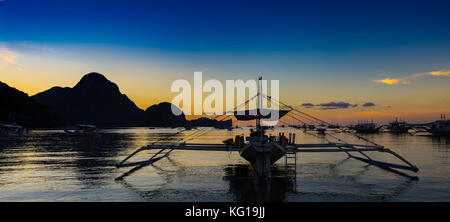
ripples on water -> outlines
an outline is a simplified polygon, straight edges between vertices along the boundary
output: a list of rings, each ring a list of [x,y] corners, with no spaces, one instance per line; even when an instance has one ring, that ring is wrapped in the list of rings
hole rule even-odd
[[[353,159],[348,159],[344,153],[322,153],[298,154],[296,178],[287,173],[293,169],[284,165],[284,158],[280,159],[272,168],[272,178],[264,184],[258,183],[250,166],[236,153],[205,151],[173,151],[169,158],[163,159],[152,165],[146,166],[134,171],[122,180],[114,179],[128,172],[131,168],[118,169],[114,166],[136,149],[157,140],[174,141],[188,137],[196,131],[191,131],[173,136],[177,129],[159,129],[131,128],[103,130],[101,135],[91,138],[67,137],[59,130],[34,131],[31,137],[23,138],[0,138],[0,201],[256,201],[287,201],[291,202],[306,201],[450,201],[450,139],[443,137],[432,137],[404,135],[397,135],[386,133],[367,135],[368,138],[397,152],[421,169],[417,174],[406,173],[419,179],[405,177]],[[205,143],[218,143],[237,134],[247,134],[247,129],[234,131],[216,130],[188,142]],[[299,130],[286,129],[282,132],[296,132],[297,142],[308,143],[322,143],[327,141],[304,133]],[[371,158],[395,162],[395,158],[383,153],[371,153]],[[149,151],[138,155],[133,160],[145,160],[153,152]],[[350,142],[362,142],[339,134]],[[274,131],[267,133],[278,134]]]

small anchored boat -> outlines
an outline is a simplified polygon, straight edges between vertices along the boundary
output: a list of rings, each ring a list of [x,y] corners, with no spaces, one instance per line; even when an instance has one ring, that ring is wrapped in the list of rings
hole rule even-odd
[[[413,135],[424,136],[450,136],[450,120],[449,120],[445,118],[445,114],[441,114],[441,119],[433,122],[422,124],[413,124],[413,125],[412,129],[415,131],[411,134]]]
[[[430,128],[429,131],[432,135],[450,135],[450,120],[448,120],[445,118],[445,114],[443,114],[442,116],[441,114],[441,119],[433,123]]]
[[[326,130],[327,129],[325,125],[319,125],[316,129],[317,133],[323,135],[325,134]]]
[[[352,127],[357,133],[379,133],[379,132],[382,127],[383,126],[376,126],[378,125],[372,122],[371,122],[363,121],[365,122],[360,122],[356,125]]]
[[[98,134],[98,131],[96,126],[92,125],[80,124],[78,124],[76,125],[77,129],[75,130],[64,130],[67,135],[72,136],[94,136]]]
[[[25,128],[24,128],[21,126],[14,123],[15,124],[0,124],[0,137],[13,137],[28,136],[28,130]]]
[[[399,121],[397,117],[394,121],[390,122],[388,126],[387,127],[388,130],[393,133],[407,133],[410,128],[411,130],[411,128],[405,121],[401,120]]]

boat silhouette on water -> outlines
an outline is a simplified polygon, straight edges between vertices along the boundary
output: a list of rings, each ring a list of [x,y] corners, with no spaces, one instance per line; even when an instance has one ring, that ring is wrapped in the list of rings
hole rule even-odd
[[[72,130],[64,130],[65,134],[71,136],[94,136],[98,134],[98,131],[96,126],[92,125],[81,124],[77,124],[76,127],[78,129]]]
[[[393,133],[407,133],[410,128],[411,130],[411,128],[405,121],[401,120],[399,121],[397,117],[394,121],[390,122],[388,126],[387,127],[388,130]]]
[[[0,124],[0,137],[15,137],[28,136],[28,130],[17,124],[13,123],[14,124]]]
[[[450,136],[450,120],[446,119],[445,114],[441,114],[441,118],[440,119],[430,123],[420,124],[413,124],[414,127],[412,129],[414,130],[413,135],[426,136]]]
[[[115,179],[120,180],[146,165],[152,164],[170,155],[170,153],[176,150],[238,152],[240,156],[249,162],[258,178],[262,180],[270,178],[271,172],[271,166],[283,157],[285,157],[285,165],[293,165],[295,170],[297,165],[297,153],[304,152],[319,153],[324,152],[328,153],[332,152],[345,153],[351,158],[394,172],[406,175],[394,169],[399,169],[417,172],[418,168],[393,151],[354,133],[343,131],[343,133],[353,136],[365,141],[365,144],[350,144],[339,138],[337,143],[327,139],[327,136],[338,138],[335,136],[327,133],[323,131],[324,135],[319,136],[316,132],[310,135],[316,136],[322,140],[326,139],[329,143],[316,143],[310,144],[296,143],[295,137],[295,133],[280,133],[276,136],[266,134],[267,124],[262,125],[262,122],[270,118],[270,115],[262,115],[263,108],[261,102],[263,98],[267,99],[272,104],[277,104],[282,108],[274,111],[278,111],[279,116],[278,121],[282,122],[280,118],[287,115],[306,125],[306,121],[311,121],[318,125],[322,125],[326,126],[333,125],[303,112],[295,108],[261,93],[262,86],[258,86],[258,94],[233,109],[246,104],[257,98],[257,110],[241,112],[230,111],[237,120],[246,121],[256,121],[256,127],[251,129],[249,136],[239,135],[226,140],[221,144],[186,143],[188,141],[194,139],[208,132],[207,129],[201,129],[196,132],[186,136],[182,137],[180,142],[174,142],[170,143],[158,141],[146,146],[141,147],[132,153],[116,165],[118,168],[134,166],[134,168]],[[392,155],[405,164],[390,163],[374,160],[365,153],[373,151],[386,153]],[[126,162],[132,157],[141,152],[148,150],[159,150],[147,160],[132,162]],[[174,134],[177,135],[187,130],[185,129]],[[213,118],[216,119],[225,116],[225,114]],[[352,154],[350,153],[358,153],[362,156]],[[292,174],[296,177],[296,171]],[[228,114],[225,118],[231,117]],[[310,133],[305,130],[304,133]]]
[[[379,133],[382,126],[377,126],[377,124],[372,122],[365,121],[361,121],[363,122],[360,122],[356,125],[350,128],[353,129],[358,133]]]
[[[445,114],[442,115],[440,120],[434,122],[431,126],[428,131],[433,135],[439,135],[450,136],[450,120],[447,120],[445,116]]]

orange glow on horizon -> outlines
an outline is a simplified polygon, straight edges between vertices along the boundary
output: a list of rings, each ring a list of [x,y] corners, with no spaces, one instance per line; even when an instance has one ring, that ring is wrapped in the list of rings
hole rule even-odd
[[[330,122],[343,123],[351,123],[361,119],[373,119],[377,121],[386,121],[398,117],[407,118],[412,121],[426,121],[438,119],[441,113],[446,113],[450,116],[448,78],[444,77],[440,78],[430,76],[450,76],[450,70],[445,69],[435,71],[418,73],[401,78],[389,78],[373,80],[369,77],[360,80],[349,78],[344,81],[333,80],[333,81],[310,79],[306,76],[272,76],[273,79],[280,78],[280,100],[290,105],[302,108],[305,112]],[[79,82],[83,75],[92,72],[102,73],[108,80],[117,84],[121,93],[125,95],[141,109],[145,110],[152,105],[164,102],[170,102],[178,93],[170,93],[171,83],[177,79],[187,79],[192,85],[193,74],[197,67],[159,60],[152,63],[146,63],[151,56],[145,58],[145,62],[138,60],[142,57],[133,57],[127,60],[121,57],[117,58],[113,56],[104,58],[95,54],[89,54],[89,58],[84,60],[76,53],[60,53],[60,49],[45,50],[43,54],[12,50],[0,45],[0,81],[32,96],[56,86],[65,87],[73,87]],[[324,110],[317,108],[306,109],[299,105],[306,103],[321,104],[332,101],[342,101],[352,104],[360,104],[355,108]],[[204,68],[204,72],[211,74],[208,78],[222,78],[221,82],[228,78],[239,78],[239,66],[235,66],[232,70]],[[202,117],[214,118],[214,116],[202,115],[200,116],[186,116],[187,119],[196,119]],[[406,85],[403,87],[382,87],[374,82],[390,85]],[[377,106],[369,108],[361,106],[367,102],[374,102]],[[227,74],[234,71],[238,72],[235,76],[231,77]],[[416,79],[418,84],[408,84]],[[205,98],[210,93],[204,93]]]

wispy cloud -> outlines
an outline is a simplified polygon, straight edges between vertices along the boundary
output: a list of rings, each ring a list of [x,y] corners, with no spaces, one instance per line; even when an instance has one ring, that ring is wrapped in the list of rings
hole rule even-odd
[[[0,61],[5,62],[3,63],[17,64],[17,60],[20,55],[17,53],[11,51],[3,47],[0,47]]]
[[[339,109],[345,109],[354,108],[358,107],[358,104],[354,104],[347,102],[336,102],[332,101],[330,102],[317,104],[309,103],[304,103],[300,105],[301,107],[306,108],[317,108],[322,110]],[[361,106],[362,108],[375,107],[375,106],[379,107],[380,106],[372,102],[366,102]]]
[[[352,108],[357,106],[357,104],[352,104],[345,102],[329,102],[327,103],[323,103],[316,105],[322,108],[320,109],[343,109]]]
[[[9,49],[4,46],[0,45],[0,68],[3,67],[10,65],[11,65],[17,70],[23,72],[24,70],[24,69],[20,63],[18,61],[19,57],[23,56],[22,55]]]
[[[300,106],[307,108],[311,108],[315,106],[314,104],[310,103],[304,103]]]
[[[410,82],[400,79],[390,78],[384,78],[386,79],[376,80],[372,80],[375,82],[384,83],[389,85],[400,84],[398,83],[405,84],[409,84]]]
[[[371,102],[367,102],[362,105],[364,107],[370,107],[377,106],[373,103]]]
[[[437,71],[429,72],[430,75],[437,76],[450,76],[450,70],[445,70],[443,71]]]
[[[55,49],[45,44],[39,43],[34,43],[25,41],[21,41],[16,43],[15,47],[21,49],[28,51],[43,53],[55,53],[56,51]]]
[[[333,102],[332,100],[332,102],[317,104],[307,103],[303,103],[301,106],[305,108],[311,108],[315,107],[319,108],[323,110],[336,109],[342,109],[353,108],[359,106],[356,104],[352,104],[345,102]]]
[[[413,81],[421,77],[428,76],[449,76],[450,78],[450,70],[441,70],[437,71],[428,72],[420,73],[416,73],[406,77],[400,78],[388,78],[376,80],[371,80],[374,82],[382,83],[390,85],[403,84],[409,84]]]

